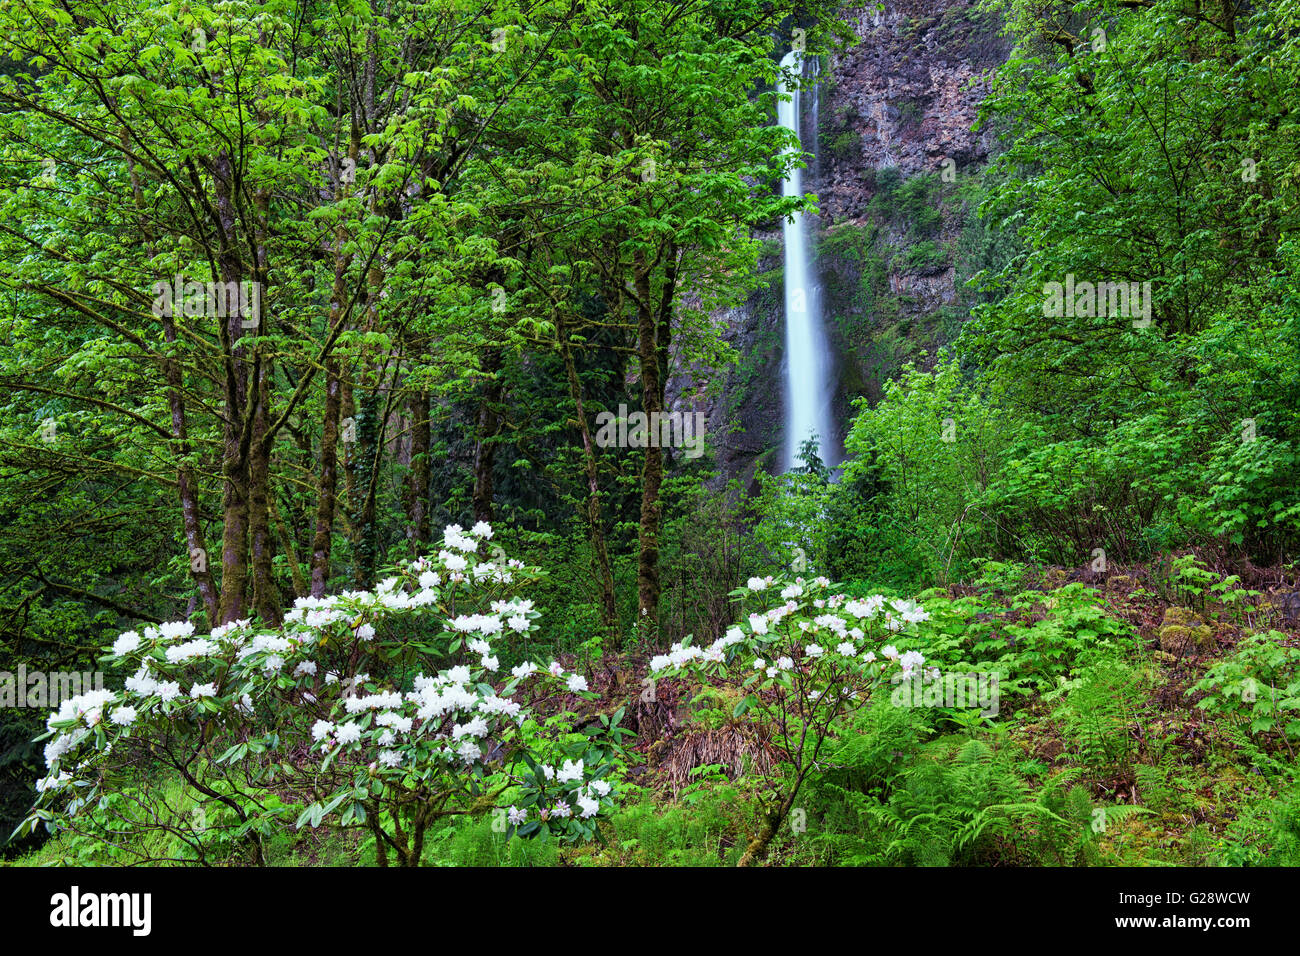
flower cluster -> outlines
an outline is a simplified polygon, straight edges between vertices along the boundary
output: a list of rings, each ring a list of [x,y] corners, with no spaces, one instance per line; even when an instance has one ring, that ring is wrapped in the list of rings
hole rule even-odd
[[[546,667],[527,660],[504,675],[494,642],[531,632],[539,615],[531,601],[499,593],[504,586],[532,579],[537,573],[520,562],[480,559],[478,545],[492,537],[492,527],[482,521],[466,531],[455,525],[445,528],[441,551],[398,570],[373,590],[298,599],[280,627],[271,631],[239,619],[199,636],[190,622],[173,622],[120,635],[108,656],[132,672],[121,691],[96,691],[66,701],[49,719],[45,755],[50,774],[37,785],[46,808],[63,792],[71,815],[93,795],[92,779],[117,740],[136,734],[159,736],[178,727],[210,721],[251,743],[233,746],[217,762],[239,759],[252,746],[289,750],[299,738],[319,755],[322,771],[333,765],[343,799],[333,801],[345,825],[365,819],[367,798],[411,789],[457,792],[487,779],[516,800],[511,812],[524,836],[545,827],[563,832],[569,817],[588,821],[609,807],[613,787],[602,779],[611,767],[570,761],[554,769],[539,762],[552,751],[522,732],[530,716],[529,698],[555,692],[587,693],[586,678],[552,662]],[[441,624],[447,651],[464,662],[421,673],[405,688],[374,682],[366,671],[411,647],[409,639],[380,637],[398,617],[425,618]]]
[[[897,667],[905,679],[924,667],[925,657],[916,649],[900,653],[895,645],[881,643],[887,633],[907,635],[930,616],[919,605],[903,600],[888,600],[880,594],[865,598],[851,598],[836,592],[824,576],[809,580],[798,578],[788,584],[755,576],[735,595],[746,598],[779,588],[781,602],[747,614],[746,619],[704,648],[688,641],[672,645],[668,653],[655,656],[650,663],[651,674],[657,676],[678,671],[688,666],[705,677],[724,679],[735,674],[755,695],[765,691],[798,691],[808,701],[824,701],[856,697]]]

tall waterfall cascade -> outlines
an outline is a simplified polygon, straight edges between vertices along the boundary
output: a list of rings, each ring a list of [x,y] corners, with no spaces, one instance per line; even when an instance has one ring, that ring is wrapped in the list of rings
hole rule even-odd
[[[821,292],[811,260],[808,228],[802,213],[796,213],[783,224],[786,370],[786,385],[784,471],[799,464],[798,455],[804,442],[811,438],[818,439],[818,454],[826,464],[834,464],[833,456],[831,360],[821,313]],[[802,96],[797,84],[788,88],[784,73],[789,70],[797,76],[802,73],[803,57],[798,51],[790,51],[781,62],[783,74],[777,81],[777,92],[791,97],[778,103],[778,123],[801,138]],[[801,168],[793,168],[783,184],[783,196],[796,197],[803,195]],[[808,98],[815,112],[817,99],[814,94]]]

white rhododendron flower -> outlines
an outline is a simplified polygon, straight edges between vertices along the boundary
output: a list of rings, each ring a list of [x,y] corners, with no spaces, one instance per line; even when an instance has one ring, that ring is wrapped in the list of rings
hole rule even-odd
[[[184,621],[179,622],[170,622],[159,625],[158,632],[162,639],[170,640],[180,637],[186,637],[191,636],[194,632],[195,628],[192,622]]]
[[[125,679],[125,689],[140,696],[150,696],[156,692],[159,683],[150,675],[147,667],[141,667],[134,676]]]
[[[353,723],[348,723],[337,727],[334,733],[335,737],[340,744],[349,744],[354,743],[360,740],[362,734],[362,730],[359,724]]]
[[[48,776],[37,780],[35,786],[36,792],[41,793],[59,790],[67,786],[73,779],[71,775],[65,772],[62,772],[56,776]]]
[[[212,628],[210,636],[212,640],[224,640],[230,636],[233,640],[238,640],[238,636],[237,632],[248,627],[251,622],[249,619],[243,619],[234,621]]]
[[[516,716],[521,710],[521,705],[517,702],[493,695],[483,698],[479,706],[481,712],[487,714],[502,714],[512,717]]]
[[[466,740],[456,752],[461,757],[468,762],[477,761],[481,756],[481,750],[479,745],[470,740]]]
[[[44,756],[48,767],[52,767],[57,760],[70,751],[76,744],[72,737],[66,734],[60,734],[47,743],[44,749]]]
[[[521,787],[524,796],[506,815],[525,837],[547,830],[588,838],[613,789],[607,781],[586,779],[615,769],[603,756],[588,761],[562,757],[573,725],[550,715],[543,724],[527,724],[533,706],[524,690],[543,700],[562,688],[574,693],[589,692],[588,679],[554,662],[543,672],[531,660],[513,665],[504,682],[496,675],[507,649],[494,654],[494,638],[533,631],[534,602],[507,591],[537,580],[539,570],[502,555],[483,561],[478,548],[495,534],[488,522],[478,522],[467,533],[454,525],[444,530],[440,551],[396,568],[373,589],[296,599],[280,627],[256,629],[250,620],[230,621],[201,636],[187,620],[122,632],[112,643],[112,656],[120,661],[140,652],[123,692],[93,691],[63,702],[50,719],[52,735],[44,743],[48,775],[39,785],[38,807],[77,813],[67,794],[106,778],[97,764],[113,754],[113,742],[126,736],[187,755],[196,735],[214,727],[227,753],[217,764],[237,764],[269,751],[299,753],[302,746],[320,758],[314,767],[276,758],[262,774],[232,773],[237,799],[277,792],[317,793],[303,822],[355,825],[358,791],[377,802],[386,820],[417,790],[474,809],[474,787]],[[394,667],[395,649],[419,657],[433,652],[410,644],[412,635],[443,631],[464,635],[448,668],[407,677],[406,663]],[[747,638],[735,627],[707,648],[676,646],[666,662],[725,661],[724,649]],[[365,671],[371,662],[387,679],[410,681],[397,686],[376,686]],[[408,628],[401,617],[429,620],[431,631]]]
[[[413,724],[413,718],[391,711],[386,711],[376,716],[375,721],[376,726],[388,727],[405,734],[411,732]]]
[[[140,646],[141,640],[137,632],[132,630],[125,632],[119,636],[113,647],[113,654],[116,656],[123,656],[134,651]]]
[[[903,600],[895,600],[890,602],[891,606],[902,621],[909,623],[920,623],[929,619],[928,613],[914,603]]]
[[[454,739],[458,739],[463,736],[478,737],[482,737],[487,734],[488,730],[486,721],[480,716],[479,716],[464,724],[458,724],[454,726],[452,735]]]
[[[461,551],[472,552],[478,547],[471,537],[465,535],[459,525],[450,525],[444,531],[444,547]]]
[[[208,656],[217,652],[217,647],[211,641],[204,639],[199,639],[167,648],[164,655],[169,663],[176,663],[193,657]]]

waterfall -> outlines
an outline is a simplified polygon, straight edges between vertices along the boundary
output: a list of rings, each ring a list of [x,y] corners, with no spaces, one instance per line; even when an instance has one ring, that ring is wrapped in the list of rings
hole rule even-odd
[[[821,316],[819,287],[809,257],[808,229],[801,212],[784,222],[784,267],[786,370],[786,432],[784,471],[796,465],[801,444],[812,436],[818,439],[819,454],[827,464],[834,464],[834,439],[831,420],[830,358]],[[790,94],[790,100],[778,102],[778,123],[799,136],[801,123],[801,93],[798,88],[788,89],[783,75],[777,82],[777,93]],[[803,195],[801,170],[797,168],[791,170],[783,185],[783,195],[790,198]],[[782,60],[782,68],[801,72],[802,55],[792,50]]]

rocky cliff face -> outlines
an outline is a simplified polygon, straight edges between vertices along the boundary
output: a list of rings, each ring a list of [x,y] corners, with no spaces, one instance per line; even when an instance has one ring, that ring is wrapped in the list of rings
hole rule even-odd
[[[812,220],[829,337],[836,355],[836,420],[845,428],[855,399],[878,400],[884,382],[904,363],[950,340],[964,316],[959,289],[958,241],[970,214],[960,187],[984,165],[992,143],[988,134],[971,131],[991,72],[1004,61],[1008,51],[995,20],[975,10],[977,0],[886,0],[885,9],[851,9],[846,15],[859,42],[823,63],[816,110],[805,110],[804,149],[816,148],[816,161],[805,175],[805,188],[819,196],[819,215]],[[765,236],[773,253],[762,261],[772,287],[751,297],[744,307],[713,316],[742,359],[712,396],[694,376],[682,373],[668,383],[673,407],[706,409],[710,441],[725,477],[751,478],[757,468],[779,468],[783,418],[783,310],[779,230]]]
[[[822,214],[832,222],[863,217],[875,193],[873,171],[896,166],[905,178],[923,172],[942,173],[949,159],[959,171],[988,157],[989,137],[972,132],[989,73],[1006,60],[1006,42],[997,36],[998,23],[975,9],[976,0],[888,0],[884,12],[860,11],[849,15],[860,42],[832,61],[831,82],[823,88],[816,188],[822,200]]]

